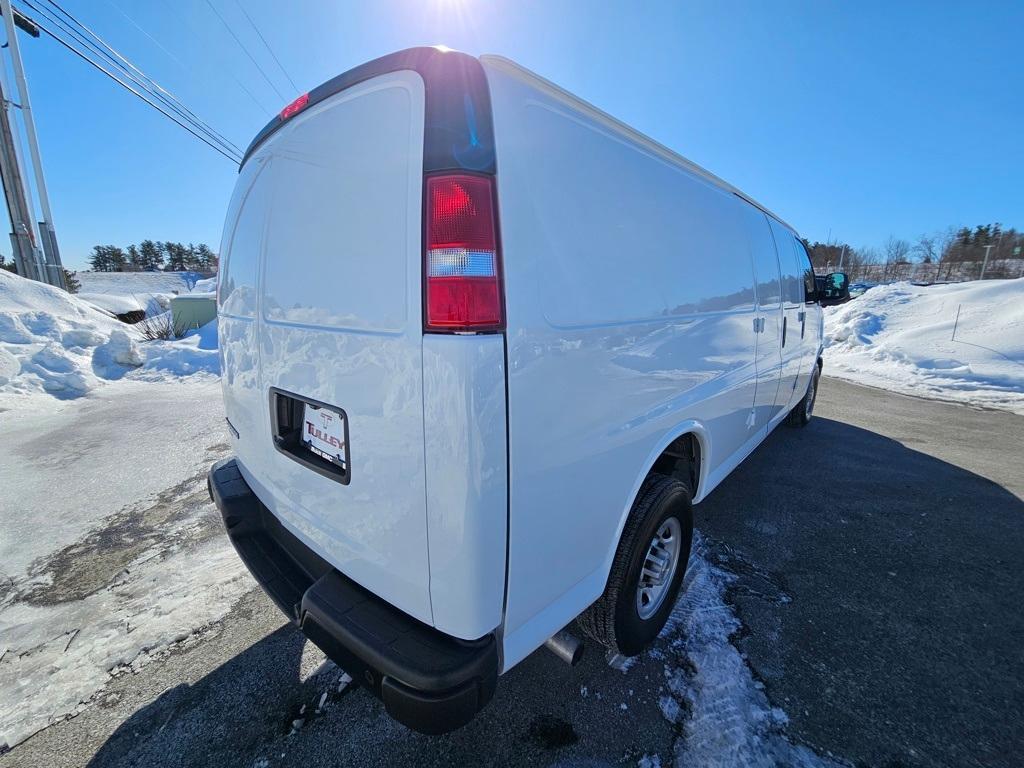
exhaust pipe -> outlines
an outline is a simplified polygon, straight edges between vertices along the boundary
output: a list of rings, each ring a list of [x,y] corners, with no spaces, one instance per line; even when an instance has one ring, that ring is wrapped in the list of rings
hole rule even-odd
[[[563,661],[573,666],[577,665],[583,656],[584,646],[573,634],[564,629],[545,641],[545,647]]]

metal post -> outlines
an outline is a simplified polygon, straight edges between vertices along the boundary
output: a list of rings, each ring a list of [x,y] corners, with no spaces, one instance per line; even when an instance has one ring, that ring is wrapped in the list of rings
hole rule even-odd
[[[27,83],[25,77],[15,25],[15,18],[10,0],[0,0],[7,32],[8,44],[19,95],[26,136],[31,156],[35,179],[43,219],[40,223],[40,236],[46,257],[44,281],[62,288],[66,287],[60,255],[56,248],[56,238],[34,122]]]
[[[989,244],[984,246],[985,250],[985,254],[981,271],[981,274],[979,279],[983,280],[984,279],[988,261],[989,259],[989,253],[993,245]]]
[[[841,272],[843,268],[844,257],[845,255],[846,246],[845,243],[842,247],[839,262],[838,270]]]
[[[0,168],[0,173],[11,223],[11,243],[15,264],[19,274],[30,279],[42,280],[39,265],[41,255],[35,244],[31,225],[32,219],[27,201],[14,138],[9,118],[9,104],[0,79]]]

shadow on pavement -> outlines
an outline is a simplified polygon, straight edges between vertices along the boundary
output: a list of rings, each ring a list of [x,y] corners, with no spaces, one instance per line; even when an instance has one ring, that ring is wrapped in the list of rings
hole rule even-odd
[[[745,629],[739,644],[776,705],[788,712],[791,735],[854,760],[877,765],[1017,765],[1024,726],[1024,611],[1024,502],[997,483],[871,431],[817,416],[804,431],[779,429],[696,510],[697,526],[732,552],[724,566],[740,575],[732,595]],[[778,591],[787,603],[765,599]],[[1007,455],[1008,467],[1022,459]]]
[[[119,726],[90,761],[89,766],[243,766],[296,765],[416,766],[549,764],[578,755],[586,756],[581,765],[612,765],[658,753],[668,762],[676,729],[660,713],[657,694],[663,681],[662,661],[650,659],[634,665],[629,675],[611,667],[595,647],[575,669],[541,649],[503,677],[493,702],[471,723],[457,732],[436,738],[417,734],[389,719],[376,697],[354,685],[337,694],[340,670],[332,664],[322,673],[305,678],[323,657],[290,625],[283,626],[191,684],[184,683],[166,691]],[[301,731],[289,733],[304,704],[306,708]],[[322,713],[315,712],[324,692],[328,695]],[[269,610],[277,611],[268,600],[259,600]],[[201,645],[188,653],[204,653]]]
[[[731,596],[746,627],[738,641],[775,703],[791,716],[791,734],[817,748],[873,764],[973,764],[971,760],[1008,765],[1022,718],[1024,612],[1020,611],[1024,565],[1024,502],[992,481],[867,430],[818,417],[803,431],[780,428],[697,509],[698,527],[723,551],[724,567],[739,575]],[[648,653],[626,674],[611,668],[594,646],[574,670],[540,650],[501,679],[495,699],[468,727],[442,738],[421,737],[390,721],[377,700],[361,689],[329,694],[324,714],[309,716],[299,734],[287,735],[303,704],[311,714],[323,691],[336,691],[337,670],[302,680],[304,641],[297,631],[286,625],[191,684],[180,684],[133,714],[104,744],[89,765],[253,765],[260,761],[306,765],[619,764],[657,753],[667,765],[677,730],[661,716],[657,702],[664,683],[664,661]]]

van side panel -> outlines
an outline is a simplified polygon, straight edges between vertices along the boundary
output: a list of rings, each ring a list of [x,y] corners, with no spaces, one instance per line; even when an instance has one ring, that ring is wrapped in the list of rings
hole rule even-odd
[[[251,155],[245,166],[268,165],[250,193],[264,195],[259,313],[260,401],[251,408],[259,418],[258,430],[242,432],[239,455],[244,475],[260,499],[293,534],[341,572],[410,615],[431,624],[423,446],[421,251],[424,85],[417,73],[401,71],[370,79],[312,106],[282,126]],[[312,471],[276,449],[271,433],[271,387],[343,409],[347,415],[351,481],[346,485]]]
[[[474,639],[491,631],[501,623],[504,596],[507,514],[507,480],[504,338],[500,335],[461,336],[428,334],[423,339],[424,442],[430,570],[430,589],[435,625],[447,633],[465,639]]]
[[[484,58],[494,112],[498,191],[507,298],[510,500],[508,590],[505,629],[505,669],[575,617],[601,594],[631,499],[652,452],[687,424],[698,423],[710,437],[703,456],[711,471],[758,441],[751,419],[756,386],[754,281],[750,247],[740,214],[747,203],[620,130],[611,120],[518,71]]]

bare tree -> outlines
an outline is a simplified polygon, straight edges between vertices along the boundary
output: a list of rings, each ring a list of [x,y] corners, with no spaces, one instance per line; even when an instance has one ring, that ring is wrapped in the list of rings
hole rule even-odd
[[[955,242],[957,233],[955,227],[951,226],[935,234],[936,242],[939,255],[939,267],[937,270],[936,279],[940,279],[944,267],[945,269],[945,279],[949,279],[949,275],[952,269],[952,249]]]
[[[851,261],[851,278],[860,281],[879,281],[878,267],[880,263],[880,257],[876,249],[870,248],[858,248],[854,253],[854,260]],[[855,273],[856,277],[852,277]]]
[[[934,235],[921,234],[913,247],[913,251],[924,264],[931,264],[937,261],[939,256],[937,237]]]
[[[890,235],[884,247],[885,257],[883,276],[883,281],[887,282],[892,280],[905,279],[907,268],[909,264],[908,256],[911,250],[910,244],[905,240]]]

